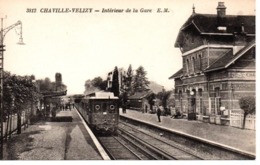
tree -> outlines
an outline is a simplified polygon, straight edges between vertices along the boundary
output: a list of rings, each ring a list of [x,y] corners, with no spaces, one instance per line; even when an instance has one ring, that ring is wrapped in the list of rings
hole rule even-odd
[[[84,94],[87,94],[92,93],[99,90],[98,88],[93,86],[92,81],[89,79],[85,81],[85,89]]]
[[[60,91],[64,91],[68,88],[67,87],[66,85],[62,83],[61,79],[61,75],[62,74],[58,73],[58,83],[56,82],[57,80],[57,72],[55,76],[55,80],[56,78],[55,82],[53,82],[49,79],[51,78],[46,77],[45,79],[40,79],[36,80],[36,83],[39,88],[40,93],[41,92],[45,92]]]
[[[84,93],[87,94],[97,91],[102,90],[106,90],[107,86],[107,80],[104,80],[100,77],[96,77],[92,80],[89,79],[85,81],[85,89]]]
[[[171,91],[162,91],[163,92],[159,92],[157,95],[157,98],[161,100],[162,104],[162,105],[165,109],[167,106],[167,101],[169,98],[171,94]]]
[[[101,77],[97,77],[95,78],[91,81],[91,82],[93,86],[99,88],[101,90],[106,90],[107,86],[107,80],[103,80]]]
[[[9,121],[9,117],[14,113],[17,113],[17,134],[21,133],[21,114],[24,109],[28,109],[33,101],[38,100],[36,99],[40,96],[38,95],[37,94],[37,89],[35,85],[32,81],[34,76],[21,76],[13,75],[9,72],[4,72],[4,94],[3,99],[5,113],[7,116]],[[28,115],[27,117],[26,121],[28,121]],[[7,132],[8,130],[8,125],[7,127]]]
[[[153,93],[150,95],[149,95],[147,99],[148,99],[148,102],[150,106],[150,110],[152,110],[155,102],[154,100],[155,98],[155,94]]]
[[[117,66],[116,66],[113,72],[112,83],[111,93],[112,92],[113,92],[115,96],[119,96],[119,79]]]
[[[54,91],[55,90],[55,86],[52,85],[54,84],[52,84],[50,79],[47,77],[43,80],[42,79],[36,80],[36,84],[37,83],[39,87],[39,91],[44,92]]]
[[[245,128],[245,124],[246,116],[249,114],[255,113],[255,97],[253,96],[243,96],[245,97],[241,97],[239,100],[239,103],[240,107],[244,112],[243,124],[242,126],[243,130]]]
[[[146,76],[147,73],[141,65],[136,71],[136,75],[134,77],[133,84],[133,88],[134,92],[142,92],[148,90],[148,86],[150,83],[148,80],[148,78]]]
[[[130,64],[127,71],[125,78],[126,93],[127,92],[129,94],[131,94],[133,90],[132,86],[133,76],[133,72],[131,64]]]

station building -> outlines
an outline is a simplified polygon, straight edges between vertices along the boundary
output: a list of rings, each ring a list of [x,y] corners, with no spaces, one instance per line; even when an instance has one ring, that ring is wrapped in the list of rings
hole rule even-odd
[[[155,99],[155,94],[150,90],[146,90],[148,91],[138,92],[134,92],[136,93],[130,96],[129,97],[127,101],[128,101],[128,108],[131,109],[141,111],[145,113],[150,113],[148,112],[152,109],[153,103],[152,104],[151,100]]]
[[[233,116],[242,112],[238,102],[241,97],[247,95],[255,95],[255,15],[226,15],[226,8],[223,2],[219,2],[217,8],[217,14],[202,14],[196,13],[194,6],[192,14],[180,29],[175,43],[175,47],[179,48],[182,54],[182,67],[168,79],[174,79],[175,85],[175,90],[176,108],[186,114],[189,120],[199,120],[217,124],[234,125],[239,124],[237,120]]]

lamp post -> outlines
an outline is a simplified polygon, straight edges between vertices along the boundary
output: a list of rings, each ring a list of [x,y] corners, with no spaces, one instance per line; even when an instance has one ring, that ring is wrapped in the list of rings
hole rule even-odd
[[[4,114],[3,101],[3,83],[4,65],[4,51],[5,51],[4,47],[5,47],[4,43],[4,39],[6,35],[11,29],[15,28],[15,27],[20,25],[20,35],[19,42],[16,44],[24,45],[22,35],[22,23],[21,21],[17,21],[17,22],[5,28],[3,28],[3,19],[5,18],[1,18],[1,23],[0,40],[0,128],[1,126],[0,133],[0,146],[0,159],[4,158],[3,157],[3,138],[4,134],[3,125]]]
[[[190,92],[190,103],[188,115],[188,120],[196,120],[195,105],[196,100],[195,97],[195,93],[192,89]]]

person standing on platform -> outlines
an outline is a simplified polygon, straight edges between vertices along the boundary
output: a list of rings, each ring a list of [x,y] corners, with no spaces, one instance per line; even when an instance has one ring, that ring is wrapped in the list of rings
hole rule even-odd
[[[126,113],[127,103],[127,93],[124,89],[122,100],[122,109],[123,113]]]
[[[157,106],[157,110],[158,122],[161,122],[160,118],[161,114],[161,110],[159,106]]]
[[[122,112],[125,113],[126,113],[126,105],[127,104],[123,103],[122,108]]]

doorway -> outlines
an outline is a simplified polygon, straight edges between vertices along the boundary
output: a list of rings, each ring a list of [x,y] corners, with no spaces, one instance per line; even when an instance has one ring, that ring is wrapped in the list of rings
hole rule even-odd
[[[188,105],[189,103],[188,110],[188,120],[196,120],[196,90],[192,89],[194,90],[191,90],[188,94]]]

